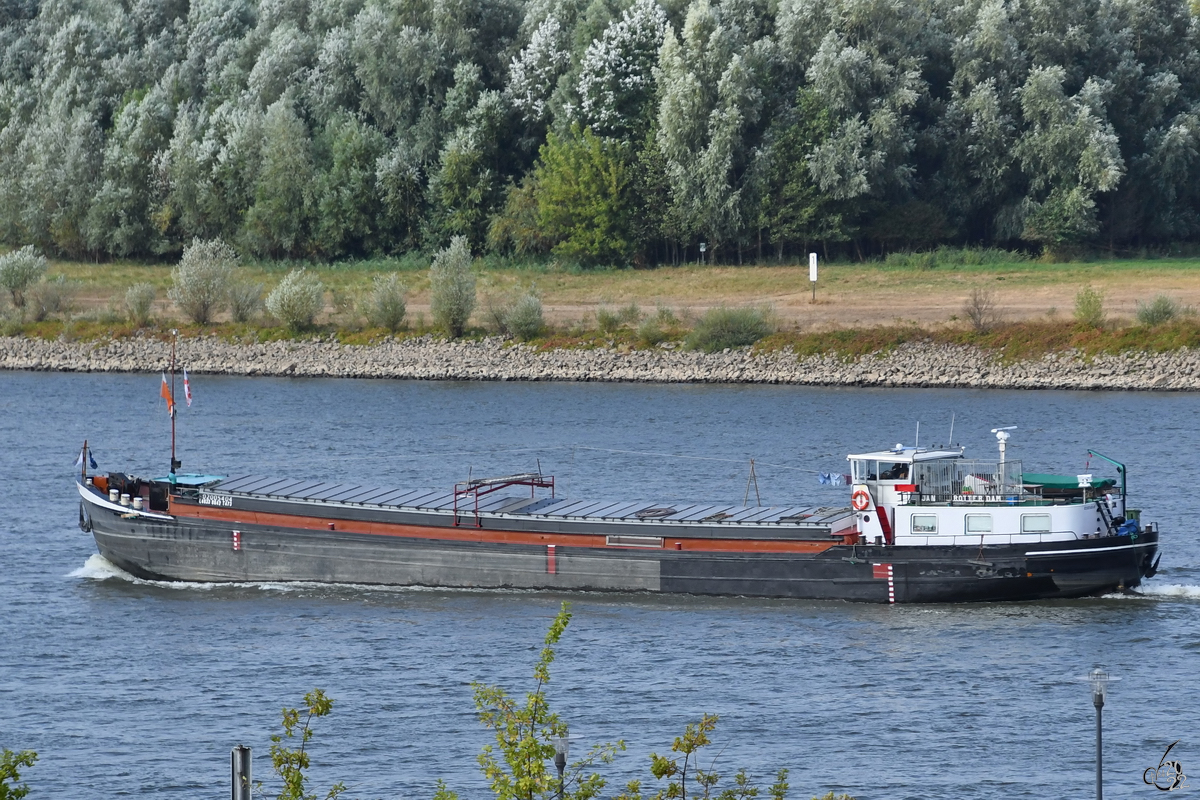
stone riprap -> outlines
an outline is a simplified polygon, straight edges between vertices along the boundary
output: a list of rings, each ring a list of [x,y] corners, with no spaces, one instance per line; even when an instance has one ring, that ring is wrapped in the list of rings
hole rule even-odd
[[[364,346],[344,345],[325,339],[235,345],[212,336],[178,340],[178,363],[194,374],[265,376],[381,378],[434,380],[659,382],[670,383],[762,383],[812,385],[1069,389],[1200,390],[1200,351],[1184,349],[1161,354],[1134,352],[1085,358],[1073,353],[1052,354],[1035,360],[1005,362],[977,348],[913,342],[884,353],[851,360],[832,355],[800,358],[788,351],[755,354],[746,348],[710,354],[663,348],[625,352],[617,349],[561,349],[544,351],[494,338],[477,341],[448,341],[426,336]],[[0,337],[0,369],[90,372],[159,372],[169,368],[171,343],[141,338],[83,343]]]

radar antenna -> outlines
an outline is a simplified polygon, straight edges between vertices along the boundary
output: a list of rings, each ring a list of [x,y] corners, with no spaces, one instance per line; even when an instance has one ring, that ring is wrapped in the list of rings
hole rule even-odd
[[[1001,465],[1005,462],[1006,448],[1006,444],[1011,435],[1007,431],[1016,430],[1018,426],[1009,426],[992,429],[991,432],[995,434],[998,441]]]

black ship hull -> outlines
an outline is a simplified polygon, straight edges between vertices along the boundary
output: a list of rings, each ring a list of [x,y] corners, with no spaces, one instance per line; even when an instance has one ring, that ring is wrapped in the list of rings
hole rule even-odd
[[[1079,597],[1132,588],[1154,571],[1158,540],[1157,530],[1063,542],[985,546],[903,546],[848,544],[828,530],[717,539],[700,528],[610,525],[582,520],[475,519],[443,514],[398,514],[317,504],[213,509],[183,498],[171,500],[170,513],[136,513],[105,502],[100,494],[82,486],[81,527],[92,533],[102,556],[136,576],[153,580],[203,582],[269,582],[288,581],[458,588],[611,591],[907,603],[930,603]]]

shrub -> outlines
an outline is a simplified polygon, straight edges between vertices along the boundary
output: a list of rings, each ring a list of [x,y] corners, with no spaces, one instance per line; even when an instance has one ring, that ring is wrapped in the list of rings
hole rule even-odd
[[[772,326],[763,310],[752,308],[738,308],[719,307],[708,310],[698,322],[686,340],[687,348],[711,353],[725,349],[751,345],[772,333]]]
[[[32,245],[28,245],[0,257],[0,285],[10,293],[14,307],[24,309],[26,301],[24,291],[41,278],[47,267],[47,261]]]
[[[139,327],[146,327],[150,320],[154,302],[156,298],[156,289],[151,283],[136,283],[128,289],[124,298],[124,309],[130,321]]]
[[[170,300],[189,318],[198,324],[208,324],[228,300],[228,287],[239,258],[235,250],[219,239],[204,241],[196,238],[184,251],[181,260],[172,273],[174,284],[167,294]]]
[[[597,324],[601,332],[607,335],[615,334],[622,326],[622,319],[620,314],[603,307],[596,310],[596,314]]]
[[[234,322],[243,323],[250,321],[259,313],[263,306],[262,295],[263,287],[262,283],[255,283],[237,280],[230,284],[228,291],[228,299],[231,316]]]
[[[654,315],[645,319],[637,328],[637,336],[640,343],[646,346],[655,346],[672,337],[667,329],[676,328],[679,324],[679,320],[669,308],[660,306]]]
[[[1177,302],[1166,295],[1160,294],[1149,303],[1137,302],[1136,318],[1141,325],[1154,326],[1170,322],[1180,315],[1181,311]]]
[[[380,275],[373,278],[373,286],[363,302],[363,313],[371,326],[385,328],[393,333],[399,330],[404,323],[406,314],[406,288],[397,273],[391,273],[385,276]]]
[[[637,336],[640,343],[646,346],[653,346],[661,343],[669,338],[660,321],[657,317],[649,317],[637,327]]]
[[[996,322],[998,317],[995,301],[994,292],[988,289],[977,287],[972,290],[963,308],[963,312],[976,332],[985,332],[991,329]]]
[[[522,341],[527,341],[536,337],[541,334],[545,327],[542,304],[540,299],[536,293],[532,291],[518,299],[512,306],[505,318],[506,327],[511,334]]]
[[[434,324],[452,337],[460,337],[465,329],[476,302],[476,279],[471,269],[472,261],[467,238],[463,236],[455,236],[448,247],[438,252],[434,257],[430,270],[430,303]]]
[[[28,291],[27,308],[31,310],[35,321],[42,321],[54,314],[67,312],[71,309],[77,288],[75,283],[67,280],[65,276],[61,275],[51,280],[42,280],[32,286]]]
[[[1074,316],[1076,321],[1086,326],[1099,328],[1105,324],[1104,299],[1103,292],[1087,285],[1076,294]]]
[[[324,288],[319,279],[302,268],[289,273],[267,297],[266,305],[268,312],[294,332],[311,326],[316,316],[323,306]]]

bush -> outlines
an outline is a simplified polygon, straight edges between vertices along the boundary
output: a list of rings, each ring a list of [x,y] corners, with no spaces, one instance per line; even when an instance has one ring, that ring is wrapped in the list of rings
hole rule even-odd
[[[1076,321],[1086,326],[1098,328],[1103,326],[1105,322],[1104,301],[1103,292],[1087,285],[1076,294],[1074,316]]]
[[[660,321],[657,317],[649,317],[638,326],[636,331],[639,343],[648,346],[654,346],[661,343],[669,338]]]
[[[430,270],[430,303],[434,324],[453,338],[460,337],[465,329],[476,302],[476,279],[471,270],[472,260],[467,238],[463,236],[455,236],[448,247],[438,252],[434,257]]]
[[[637,336],[640,343],[645,346],[656,346],[672,337],[668,329],[675,328],[679,325],[679,320],[669,308],[659,307],[654,315],[645,319],[637,328]]]
[[[939,267],[986,266],[1028,262],[1030,258],[1026,253],[995,248],[960,248],[943,246],[932,251],[912,253],[908,252],[889,253],[884,260],[885,266],[924,269]]]
[[[542,304],[540,298],[532,291],[517,300],[508,312],[505,319],[505,326],[512,335],[522,341],[527,341],[536,337],[541,334],[545,327]]]
[[[302,268],[289,273],[267,297],[266,305],[268,312],[294,332],[311,326],[316,316],[323,307],[324,288],[319,279]]]
[[[67,280],[65,276],[61,275],[51,280],[43,280],[35,284],[28,290],[27,308],[32,311],[34,321],[42,321],[54,314],[70,312],[77,287],[75,283]]]
[[[1150,303],[1137,302],[1136,318],[1141,325],[1154,326],[1170,322],[1180,315],[1181,309],[1176,301],[1165,295],[1159,294]]]
[[[156,289],[151,283],[136,283],[128,289],[124,298],[124,310],[130,321],[139,327],[146,327],[149,323],[153,308],[153,304],[156,299]]]
[[[710,353],[725,349],[751,345],[773,332],[773,327],[762,310],[751,308],[737,308],[717,307],[706,312],[686,339],[687,348]]]
[[[997,321],[998,317],[995,301],[994,292],[988,289],[976,287],[972,291],[964,305],[963,312],[972,325],[975,331],[983,333],[991,329]]]
[[[385,328],[394,333],[403,326],[406,314],[406,288],[397,273],[391,273],[385,276],[380,275],[373,278],[373,286],[363,302],[363,313],[371,326]]]
[[[607,335],[615,334],[622,326],[622,319],[620,315],[604,307],[597,309],[596,314],[597,324],[601,332]]]
[[[263,287],[262,283],[253,283],[246,281],[235,281],[229,286],[228,295],[229,307],[233,321],[239,323],[245,323],[255,318],[263,306],[262,295]]]
[[[219,239],[204,241],[196,238],[184,251],[181,260],[172,273],[174,284],[167,294],[170,300],[190,319],[198,324],[208,324],[228,300],[228,288],[239,257],[234,249]]]
[[[23,310],[26,303],[25,290],[41,278],[47,267],[47,261],[31,244],[0,257],[0,286],[9,292],[14,306]]]

